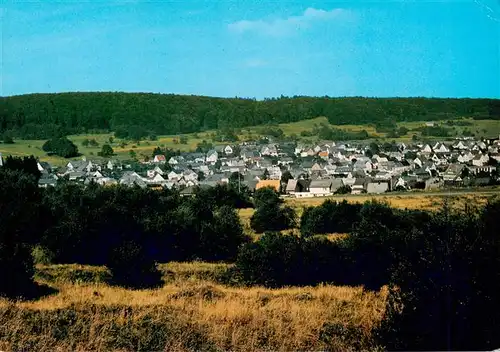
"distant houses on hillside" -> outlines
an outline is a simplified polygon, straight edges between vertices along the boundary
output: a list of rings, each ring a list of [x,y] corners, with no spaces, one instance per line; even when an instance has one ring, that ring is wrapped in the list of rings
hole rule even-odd
[[[341,192],[377,194],[391,191],[430,190],[446,187],[481,186],[499,182],[500,142],[498,138],[485,140],[459,139],[428,144],[419,142],[409,143],[385,143],[376,146],[358,143],[324,141],[314,144],[295,143],[289,142],[260,144],[247,142],[236,145],[221,145],[204,153],[196,152],[186,152],[170,157],[157,153],[150,160],[135,164],[112,159],[104,161],[82,159],[68,161],[64,167],[56,168],[45,162],[38,162],[38,168],[42,175],[39,183],[40,187],[51,187],[61,179],[88,184],[93,182],[103,185],[120,185],[157,188],[177,188],[182,190],[200,187],[212,187],[219,184],[227,184],[233,179],[239,179],[238,185],[253,191],[266,186],[291,197],[321,197]],[[4,162],[0,153],[0,166]]]

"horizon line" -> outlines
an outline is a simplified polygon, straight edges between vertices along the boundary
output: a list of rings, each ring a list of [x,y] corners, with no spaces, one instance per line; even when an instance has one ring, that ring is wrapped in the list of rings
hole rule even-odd
[[[281,94],[280,96],[258,98],[254,97],[234,96],[218,96],[188,93],[170,93],[139,91],[128,91],[96,90],[91,91],[72,91],[50,92],[34,92],[9,95],[0,95],[0,98],[7,98],[34,95],[45,95],[68,94],[96,94],[100,93],[109,94],[133,94],[156,95],[169,95],[186,96],[201,97],[221,99],[237,99],[259,101],[263,101],[271,99],[290,98],[298,98],[302,97],[306,98],[353,98],[376,99],[466,99],[489,100],[500,100],[500,97],[481,97],[459,96],[450,97],[417,95],[411,96],[374,96],[352,95],[344,95],[332,96],[327,94],[323,95],[294,95],[290,96]]]

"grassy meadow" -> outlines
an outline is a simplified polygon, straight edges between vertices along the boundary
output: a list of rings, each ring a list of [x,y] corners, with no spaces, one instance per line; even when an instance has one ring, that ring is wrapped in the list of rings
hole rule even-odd
[[[68,136],[77,146],[81,154],[89,158],[99,159],[98,154],[103,144],[110,143],[118,159],[130,159],[130,152],[134,151],[138,158],[150,157],[154,148],[158,146],[184,151],[193,151],[202,140],[212,141],[215,145],[224,143],[214,143],[211,139],[211,135],[216,131],[209,131],[200,133],[187,134],[187,144],[179,144],[179,136],[160,136],[154,141],[146,140],[135,142],[115,139],[112,144],[108,141],[113,134],[85,134]],[[282,129],[285,136],[297,135],[302,141],[313,141],[316,137],[300,137],[300,132],[312,130],[315,124],[324,124],[344,130],[353,132],[365,130],[376,139],[381,140],[387,138],[387,133],[378,133],[373,125],[330,125],[324,116],[312,119],[277,125]],[[31,155],[59,166],[66,164],[68,159],[52,156],[47,156],[41,147],[45,141],[39,140],[15,140],[15,144],[0,144],[0,151],[4,156],[11,155],[18,156]],[[498,136],[500,132],[500,122],[492,120],[481,120],[463,119],[471,126],[448,126],[444,121],[440,124],[460,134],[466,129],[472,131],[477,136]],[[425,122],[406,122],[396,124],[400,127],[404,126],[410,130],[407,134],[398,138],[391,138],[390,140],[406,142],[410,141],[413,135],[421,136],[420,131],[411,131],[423,126]],[[244,128],[238,131],[238,136],[241,141],[250,140],[255,140],[262,137],[262,126]],[[95,147],[81,145],[85,139],[95,139],[99,145]],[[427,137],[428,140],[443,140],[443,138],[435,137]]]
[[[164,287],[152,290],[128,290],[109,286],[104,282],[107,275],[106,268],[75,265],[37,265],[36,281],[51,286],[55,291],[52,295],[31,302],[14,302],[0,299],[0,350],[75,351],[101,350],[134,351],[168,350],[173,351],[251,351],[269,349],[276,351],[309,350],[353,350],[374,348],[371,338],[372,329],[381,321],[387,292],[385,288],[378,292],[367,291],[360,287],[343,287],[328,285],[313,287],[270,289],[259,287],[246,288],[232,287],[220,283],[219,277],[229,265],[201,263],[170,263],[160,265],[165,281]]]

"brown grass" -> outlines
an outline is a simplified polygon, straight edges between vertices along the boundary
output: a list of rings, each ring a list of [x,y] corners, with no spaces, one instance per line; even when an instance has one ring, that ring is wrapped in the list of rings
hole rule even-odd
[[[219,350],[244,351],[269,350],[283,351],[302,350],[348,350],[352,347],[371,348],[370,332],[381,319],[387,291],[373,292],[366,291],[361,287],[343,287],[327,285],[315,287],[268,289],[262,287],[242,288],[224,286],[211,279],[224,269],[224,265],[200,263],[173,263],[160,266],[167,274],[167,282],[162,288],[154,290],[128,290],[109,286],[104,283],[76,283],[62,280],[46,282],[59,290],[58,294],[30,302],[12,302],[0,300],[0,345],[0,349],[59,350],[145,350],[161,344],[164,351],[188,350],[214,347]],[[102,272],[105,268],[69,266],[58,266],[57,271],[84,270]],[[339,335],[335,327],[345,327],[350,333],[351,338]],[[60,327],[65,321],[78,329]],[[39,266],[38,271],[52,270],[50,266]],[[148,334],[156,336],[156,341],[146,340]],[[62,333],[54,333],[54,326],[58,326]]]
[[[414,209],[435,211],[441,209],[446,200],[454,207],[464,207],[465,204],[477,206],[483,205],[494,195],[486,193],[472,192],[458,195],[453,195],[449,196],[444,194],[428,193],[422,193],[404,194],[396,195],[392,194],[388,195],[355,195],[309,198],[287,198],[286,203],[297,209],[301,209],[305,206],[316,206],[320,205],[327,199],[338,201],[346,200],[350,203],[362,203],[373,200],[386,202],[393,207],[403,209]]]

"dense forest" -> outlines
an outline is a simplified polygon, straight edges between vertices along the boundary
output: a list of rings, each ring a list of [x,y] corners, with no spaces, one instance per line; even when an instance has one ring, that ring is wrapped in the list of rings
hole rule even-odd
[[[119,137],[131,137],[136,138],[150,135],[188,133],[212,129],[230,129],[264,124],[287,123],[325,115],[331,123],[336,125],[378,123],[395,121],[443,120],[466,116],[478,119],[500,119],[500,100],[492,99],[391,98],[367,98],[357,97],[341,98],[296,96],[267,99],[260,101],[254,99],[236,98],[223,98],[166,94],[126,93],[95,93],[84,93],[32,94],[7,97],[0,97],[0,133],[26,139],[43,139],[84,132],[114,131]]]

